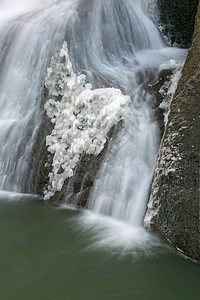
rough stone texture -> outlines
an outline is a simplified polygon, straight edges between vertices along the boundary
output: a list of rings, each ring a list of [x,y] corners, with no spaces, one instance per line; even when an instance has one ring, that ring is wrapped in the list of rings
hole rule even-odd
[[[74,173],[73,177],[66,180],[62,189],[60,192],[56,192],[54,196],[52,196],[48,202],[56,206],[62,203],[72,204],[75,206],[87,206],[87,201],[89,197],[92,186],[93,186],[95,177],[100,167],[105,154],[106,148],[104,148],[101,153],[97,156],[91,155],[84,155],[81,159]]]
[[[171,105],[171,109],[168,122],[161,145],[159,156],[152,186],[150,199],[144,224],[149,227],[179,251],[193,259],[200,260],[200,230],[199,189],[199,155],[200,109],[200,4],[199,4],[194,33],[193,38],[192,46],[186,61],[178,87]]]
[[[162,24],[165,24],[162,28],[163,33],[168,37],[172,44],[176,43],[180,45],[181,47],[186,48],[190,48],[191,42],[194,26],[194,21],[196,13],[199,0],[157,0],[158,6],[160,13],[159,17]]]
[[[103,150],[97,156],[93,155],[83,155],[74,171],[74,175],[70,178],[66,180],[62,189],[60,192],[56,192],[55,195],[48,200],[49,204],[56,206],[62,203],[72,204],[76,206],[87,206],[87,201],[89,197],[92,186],[93,186],[95,177],[100,167],[106,153],[108,145],[108,141],[112,142],[116,137],[122,121],[120,121],[119,124],[110,129],[107,135],[107,142]],[[48,175],[52,170],[52,161],[53,157],[51,153],[48,152],[46,144],[45,139],[38,144],[42,144],[40,154],[40,162],[37,175],[35,173],[36,192],[43,197],[43,193],[48,183]],[[42,131],[46,131],[46,135],[50,133],[52,126],[46,114],[43,119],[47,121],[44,123],[49,125],[44,127]]]
[[[47,184],[48,180],[48,175],[50,171],[50,166],[52,162],[52,158],[47,150],[46,141],[46,136],[51,133],[52,128],[52,124],[47,116],[46,112],[44,110],[44,105],[48,98],[48,92],[46,88],[44,88],[42,97],[41,106],[42,118],[41,116],[42,121],[36,136],[35,142],[32,148],[30,170],[33,170],[33,178],[31,190],[29,190],[29,193],[32,193],[37,194],[42,196],[44,187]]]

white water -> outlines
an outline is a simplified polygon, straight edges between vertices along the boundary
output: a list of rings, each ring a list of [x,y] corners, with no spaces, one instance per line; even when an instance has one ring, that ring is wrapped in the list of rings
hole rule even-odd
[[[119,87],[126,94],[130,95],[132,103],[121,129],[116,139],[110,143],[104,162],[97,176],[89,201],[89,207],[93,213],[85,213],[80,223],[93,232],[94,243],[95,247],[107,248],[122,247],[124,252],[133,252],[139,248],[147,252],[152,245],[157,245],[157,241],[143,229],[142,224],[157,154],[159,137],[153,109],[151,107],[155,100],[153,96],[144,91],[147,84],[157,78],[159,66],[171,60],[184,61],[186,50],[166,47],[160,34],[151,20],[145,15],[142,4],[146,4],[145,9],[149,1],[115,1],[94,1],[94,5],[86,6],[87,1],[82,1],[82,9],[78,21],[73,23],[73,29],[68,28],[69,36],[76,35],[80,38],[78,47],[75,40],[69,40],[70,53],[73,53],[72,62],[76,69],[86,74],[89,81],[98,86],[110,86]],[[80,61],[76,58],[82,56],[86,59]]]
[[[33,151],[40,126],[43,111],[42,94],[45,75],[52,56],[59,51],[66,37],[68,43],[70,58],[76,73],[85,73],[88,80],[95,88],[110,87],[120,88],[124,94],[128,94],[132,100],[129,112],[118,136],[114,142],[109,145],[109,150],[99,174],[89,201],[89,206],[95,213],[128,223],[134,231],[141,226],[158,147],[157,125],[154,121],[154,113],[150,105],[154,102],[153,96],[144,91],[145,86],[156,79],[160,65],[172,59],[183,61],[187,51],[166,47],[160,34],[146,13],[151,0],[45,0],[41,1],[37,0],[8,0],[0,2],[0,129],[0,189],[17,192],[32,192],[32,182],[38,159],[37,154]],[[92,223],[90,218],[83,219],[91,228],[98,218],[94,216]],[[132,236],[138,239],[138,232]],[[117,241],[119,237],[118,232],[115,236]],[[106,239],[110,243],[115,243],[111,240]],[[113,237],[112,231],[109,237]]]
[[[0,144],[0,189],[18,192],[31,192],[35,161],[30,161],[38,158],[32,158],[32,152],[37,136],[40,124],[43,107],[41,109],[41,99],[45,75],[51,56],[55,53],[56,49],[60,49],[65,35],[66,19],[73,11],[74,1],[35,1],[9,1],[0,1],[0,66],[1,70],[0,75]]]

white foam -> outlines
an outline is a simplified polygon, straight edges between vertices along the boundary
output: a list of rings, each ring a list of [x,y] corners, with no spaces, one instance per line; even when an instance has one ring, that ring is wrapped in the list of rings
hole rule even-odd
[[[33,194],[28,194],[18,193],[6,191],[0,190],[0,201],[4,201],[8,202],[28,200],[41,200],[41,197],[39,195]]]
[[[81,216],[75,219],[78,223],[82,232],[86,231],[88,236],[90,236],[91,242],[89,249],[99,249],[107,251],[111,254],[117,254],[121,256],[127,255],[131,255],[136,258],[142,255],[155,255],[157,251],[163,251],[164,249],[158,238],[147,232],[142,226],[134,227],[130,226],[128,223],[106,216],[89,211],[84,211]]]

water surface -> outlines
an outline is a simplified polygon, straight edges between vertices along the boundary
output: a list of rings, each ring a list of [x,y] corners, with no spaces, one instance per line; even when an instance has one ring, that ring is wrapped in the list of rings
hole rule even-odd
[[[200,288],[199,284],[200,272],[199,265],[187,260],[165,248],[151,250],[151,255],[146,255],[142,252],[136,256],[130,254],[122,256],[120,248],[114,250],[91,247],[91,233],[82,230],[80,224],[81,212],[72,210],[57,210],[44,204],[42,201],[26,198],[18,201],[16,196],[13,202],[1,199],[0,206],[0,300],[36,299],[61,300],[67,299],[72,300],[110,300],[149,299],[178,300],[199,299]]]

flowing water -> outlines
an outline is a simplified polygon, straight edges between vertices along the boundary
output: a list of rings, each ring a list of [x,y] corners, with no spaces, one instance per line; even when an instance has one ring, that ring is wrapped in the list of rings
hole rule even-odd
[[[152,94],[146,91],[148,84],[156,80],[159,75],[159,68],[162,64],[174,59],[178,61],[183,61],[186,54],[185,50],[167,47],[157,28],[147,14],[148,4],[153,4],[153,1],[133,1],[129,0],[123,1],[116,0],[102,1],[84,1],[80,1],[79,14],[73,18],[74,22],[67,27],[68,44],[70,56],[75,70],[86,74],[88,81],[92,83],[94,87],[106,87],[110,86],[118,88],[130,96],[132,101],[117,138],[112,140],[101,168],[97,176],[88,204],[93,213],[86,213],[81,221],[87,229],[94,231],[96,246],[107,247],[114,247],[123,244],[126,249],[146,249],[150,245],[158,243],[143,230],[142,223],[158,150],[159,138],[153,107],[156,100]]]
[[[34,165],[32,161],[32,151],[36,141],[40,125],[43,108],[41,104],[44,79],[48,65],[52,56],[62,45],[66,29],[66,20],[73,10],[73,1],[41,1],[33,0],[28,2],[23,0],[11,1],[0,1],[0,66],[1,70],[0,75],[0,125],[1,129],[0,136],[0,189],[17,192],[28,192],[32,191],[32,185],[34,170]]]
[[[158,149],[158,131],[153,108],[155,103],[154,95],[147,91],[147,85],[157,79],[160,66],[170,60],[183,61],[187,51],[166,46],[161,35],[147,14],[152,14],[155,1],[123,0],[29,0],[0,0],[0,165],[0,179],[1,241],[0,259],[1,263],[0,291],[1,299],[117,299],[173,299],[186,299],[193,295],[194,300],[199,290],[196,276],[200,272],[196,267],[168,252],[157,239],[143,229],[142,222]],[[99,172],[89,200],[90,212],[57,211],[43,204],[29,193],[34,193],[33,177],[39,160],[40,146],[37,142],[44,111],[43,86],[47,68],[53,55],[59,52],[65,39],[67,40],[70,58],[76,74],[85,73],[88,81],[96,88],[111,87],[120,88],[124,94],[128,94],[132,101],[118,135],[109,145],[102,167]],[[191,272],[191,278],[185,271]]]
[[[34,152],[34,146],[38,148],[37,139],[43,113],[43,87],[46,70],[53,55],[60,50],[63,40],[67,38],[71,60],[76,71],[86,73],[88,81],[95,86],[101,87],[105,86],[121,88],[123,92],[130,95],[134,101],[134,106],[142,103],[141,96],[141,87],[150,80],[147,74],[152,68],[156,69],[163,62],[170,59],[183,59],[184,52],[174,48],[166,48],[158,31],[152,22],[142,11],[143,3],[147,9],[147,4],[153,1],[111,0],[107,1],[67,0],[63,1],[47,0],[40,1],[32,0],[28,2],[23,0],[13,1],[4,1],[0,0],[0,66],[1,70],[0,77],[0,124],[1,128],[0,139],[0,189],[17,192],[34,192],[33,181],[34,172],[38,161],[39,149]],[[149,126],[149,110],[139,108],[140,120],[136,120],[137,111],[132,113],[131,122],[136,127],[139,121],[140,131]],[[140,142],[141,146],[147,142],[150,137]],[[151,77],[156,77],[155,70],[151,73]],[[149,149],[150,156],[156,151]],[[156,129],[152,128],[150,135]],[[136,128],[131,128],[131,133]]]

